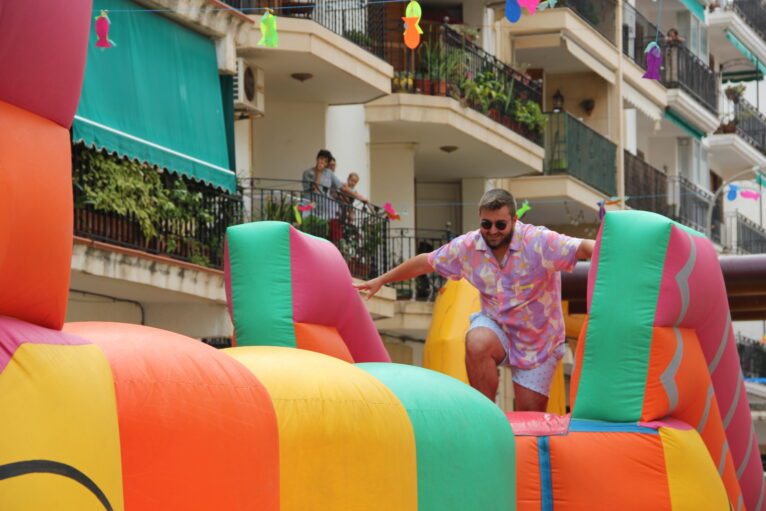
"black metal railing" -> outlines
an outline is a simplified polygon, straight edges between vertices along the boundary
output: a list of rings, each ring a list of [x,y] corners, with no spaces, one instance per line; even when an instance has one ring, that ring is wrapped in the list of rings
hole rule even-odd
[[[272,8],[277,16],[294,18],[309,19],[340,35],[379,57],[383,57],[383,42],[386,12],[384,4],[380,2],[361,0],[304,0],[300,1],[282,0],[229,0],[227,4],[251,15],[263,14],[265,8]]]
[[[738,251],[749,254],[759,254],[766,253],[766,230],[741,214],[737,212],[736,217],[737,239]]]
[[[94,172],[91,161],[83,151],[90,151],[77,144],[73,152],[74,234],[91,239],[214,268],[221,268],[223,263],[223,243],[225,231],[229,225],[240,223],[242,218],[242,197],[168,172],[158,174],[168,198],[174,202],[173,211],[150,211],[151,205],[129,207],[122,205],[109,204],[109,200],[101,200],[98,196],[101,192],[88,183],[88,173]],[[115,162],[121,161],[115,156],[107,156]],[[117,199],[127,204],[129,197]]]
[[[762,39],[766,39],[766,8],[760,0],[734,0],[731,5],[733,10],[739,14],[741,18],[755,30],[759,34]]]
[[[678,188],[678,201],[673,209],[672,218],[676,221],[707,235],[707,219],[708,209],[713,200],[713,194],[699,186],[683,176],[675,176]]]
[[[561,7],[570,9],[596,29],[600,33],[609,40],[612,44],[616,44],[615,34],[616,14],[617,5],[615,1],[611,0],[561,0],[555,4],[557,8]]]
[[[625,151],[624,158],[625,194],[628,198],[626,205],[634,209],[649,211],[667,216],[669,211],[668,202],[668,179],[666,174],[629,152]]]
[[[422,253],[428,253],[440,247],[450,241],[457,234],[448,230],[401,228],[391,228],[390,234],[389,267],[393,267],[410,258]],[[393,284],[397,292],[397,299],[412,299],[422,301],[434,301],[439,291],[447,279],[434,272],[426,275],[422,275],[414,279]]]
[[[653,24],[632,6],[626,2],[623,3],[623,25],[622,29],[623,47],[623,53],[630,58],[645,70],[647,69],[645,53],[644,52],[647,44],[656,39],[658,34],[656,25]]]
[[[746,140],[752,145],[759,150],[766,153],[766,117],[758,109],[743,98],[739,98],[732,106],[736,133]]]
[[[748,378],[761,378],[766,377],[766,346],[757,340],[744,336],[740,334],[736,334],[736,343],[743,375]]]
[[[566,112],[548,113],[548,121],[545,132],[545,155],[544,170],[545,174],[568,174],[611,197],[616,195],[616,145],[605,137]]]
[[[335,244],[343,255],[353,276],[365,280],[380,275],[389,269],[388,265],[390,246],[389,220],[384,210],[372,205],[356,206],[331,195],[327,190],[314,191],[304,186],[303,181],[250,178],[241,181],[247,221],[259,221],[270,220],[287,222],[302,231],[328,240]]]
[[[545,120],[541,110],[542,88],[540,84],[529,77],[505,64],[457,31],[446,25],[424,22],[420,22],[423,30],[422,43],[413,51],[403,44],[401,21],[391,20],[388,25],[384,58],[394,67],[395,75],[392,86],[393,92],[406,92],[430,95],[449,96],[484,114],[535,143],[542,145],[542,131]]]
[[[680,88],[692,96],[711,112],[717,115],[718,82],[716,74],[707,63],[695,55],[685,46],[677,42],[661,42],[663,52],[662,83],[669,88]]]

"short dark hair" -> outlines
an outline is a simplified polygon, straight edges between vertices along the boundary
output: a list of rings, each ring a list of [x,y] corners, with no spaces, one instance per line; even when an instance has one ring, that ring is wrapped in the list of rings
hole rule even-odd
[[[328,163],[330,161],[329,160],[333,159],[333,157],[330,151],[325,149],[321,149],[317,154],[316,158],[318,159],[323,157],[328,159]]]
[[[493,211],[500,209],[505,206],[507,206],[512,217],[516,214],[516,202],[512,194],[506,190],[497,188],[487,191],[480,200],[479,205],[479,210],[485,209]]]

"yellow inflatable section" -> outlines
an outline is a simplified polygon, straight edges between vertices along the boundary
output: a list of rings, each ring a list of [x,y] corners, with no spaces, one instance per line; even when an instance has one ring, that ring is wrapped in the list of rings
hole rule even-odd
[[[479,312],[481,308],[478,290],[465,280],[450,281],[439,291],[439,295],[435,301],[431,325],[427,337],[423,357],[423,364],[426,368],[441,372],[467,383],[468,379],[465,367],[465,336],[470,324],[469,320],[472,313]],[[566,397],[563,368],[561,361],[554,376],[550,393],[547,412],[561,414],[566,414]]]

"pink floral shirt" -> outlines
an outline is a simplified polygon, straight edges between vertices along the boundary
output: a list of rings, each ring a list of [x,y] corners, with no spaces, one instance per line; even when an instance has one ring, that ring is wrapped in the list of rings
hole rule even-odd
[[[543,363],[565,338],[565,327],[561,305],[560,270],[571,271],[575,264],[577,250],[582,240],[557,233],[546,228],[517,222],[509,249],[500,264],[478,230],[463,235],[429,254],[428,261],[438,273],[453,280],[466,279],[480,291],[482,312],[497,322],[507,335],[512,346],[506,364],[524,369],[531,369]]]

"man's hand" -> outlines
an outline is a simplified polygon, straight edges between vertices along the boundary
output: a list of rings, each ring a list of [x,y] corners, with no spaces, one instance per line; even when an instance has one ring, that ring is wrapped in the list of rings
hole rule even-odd
[[[366,294],[365,299],[368,300],[374,296],[379,290],[383,284],[379,279],[380,278],[376,278],[359,284],[354,284],[354,287],[362,293],[362,294]]]

